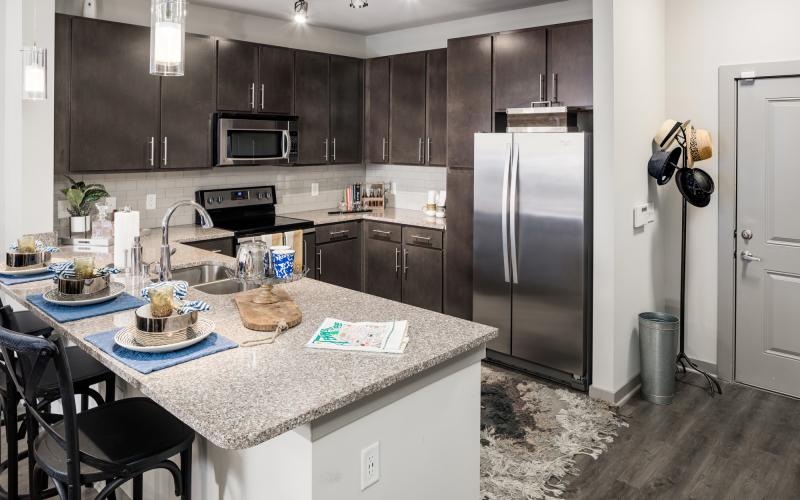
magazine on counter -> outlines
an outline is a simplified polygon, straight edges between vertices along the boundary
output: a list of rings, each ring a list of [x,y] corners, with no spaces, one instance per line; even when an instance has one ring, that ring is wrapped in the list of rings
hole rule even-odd
[[[310,341],[306,344],[308,347],[328,349],[388,353],[403,353],[408,341],[408,321],[372,322],[362,322],[354,323],[332,318],[326,318],[319,327]]]

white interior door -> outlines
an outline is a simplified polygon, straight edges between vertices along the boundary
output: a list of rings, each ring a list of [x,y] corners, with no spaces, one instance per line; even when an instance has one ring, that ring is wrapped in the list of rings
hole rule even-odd
[[[800,77],[762,79],[739,84],[737,132],[737,205],[736,354],[735,377],[737,381],[800,398]]]

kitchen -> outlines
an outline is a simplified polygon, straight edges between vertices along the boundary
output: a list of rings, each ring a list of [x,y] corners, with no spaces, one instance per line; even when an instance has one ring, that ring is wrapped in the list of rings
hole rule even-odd
[[[148,279],[186,281],[189,299],[203,301],[211,310],[202,312],[222,337],[240,346],[146,374],[86,338],[128,326],[134,316],[131,310],[61,322],[29,298],[53,289],[45,280],[2,286],[6,297],[21,304],[117,376],[117,400],[145,395],[196,434],[183,486],[198,498],[476,498],[480,490],[480,372],[487,345],[495,362],[587,391],[591,383],[590,266],[591,245],[592,11],[586,2],[501,2],[492,9],[463,5],[451,11],[391,11],[405,19],[392,24],[378,4],[334,9],[319,2],[279,2],[279,12],[256,13],[247,3],[229,9],[220,2],[190,2],[186,8],[180,77],[154,65],[150,1],[102,0],[86,11],[80,1],[34,2],[41,12],[23,9],[22,20],[53,27],[47,69],[53,134],[50,185],[42,190],[51,226],[4,221],[4,236],[14,242],[21,234],[57,232],[62,248],[53,261],[92,255],[99,270],[110,264],[123,270],[115,279],[134,297]],[[569,296],[550,324],[569,316],[570,344],[553,346],[554,351],[570,350],[571,363],[554,365],[533,356],[517,356],[504,324],[482,315],[483,278],[473,292],[473,242],[482,249],[474,224],[483,202],[509,197],[479,179],[483,163],[473,134],[492,136],[515,132],[509,108],[557,122],[555,130],[581,135],[578,164],[584,179],[571,191],[581,225],[564,254],[563,266],[580,267],[579,286],[558,292]],[[299,279],[280,285],[303,315],[300,324],[265,336],[246,326],[232,295],[251,291],[235,277],[246,251],[260,251],[257,242],[290,248]],[[356,321],[410,321],[409,349],[401,356],[309,352],[305,344],[327,317]],[[74,226],[69,198],[56,193],[100,185],[109,194],[101,200],[118,230],[135,213],[138,248],[131,234],[116,233],[114,249],[88,226]],[[122,486],[134,498],[163,498],[174,486],[171,471],[156,471]],[[366,484],[359,470],[371,441],[381,442],[382,477]],[[426,27],[445,30],[424,48],[409,34],[401,51],[387,34]],[[525,184],[525,153],[507,165]],[[444,452],[449,467],[439,474],[434,466]],[[342,29],[361,13],[368,15],[349,30]],[[364,48],[369,35],[376,37],[374,48]],[[99,213],[88,215],[97,230]],[[436,416],[424,409],[438,402]],[[340,452],[357,458],[340,461]]]

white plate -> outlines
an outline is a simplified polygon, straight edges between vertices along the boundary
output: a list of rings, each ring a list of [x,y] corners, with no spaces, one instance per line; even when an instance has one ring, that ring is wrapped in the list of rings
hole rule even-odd
[[[113,300],[125,292],[125,285],[121,283],[111,282],[107,289],[95,294],[85,296],[75,295],[68,295],[61,293],[57,290],[53,289],[43,294],[43,299],[52,304],[70,307],[77,307],[97,304]]]
[[[42,264],[35,266],[29,266],[22,268],[14,268],[3,265],[0,270],[0,274],[11,276],[23,276],[39,274],[43,273],[48,272],[47,265]]]
[[[115,335],[114,340],[116,344],[123,348],[138,352],[155,353],[169,352],[179,350],[191,346],[200,342],[212,334],[215,327],[214,323],[206,319],[202,318],[193,326],[189,328],[196,335],[188,340],[172,344],[159,346],[141,346],[135,342],[134,337],[135,326],[130,326],[122,329]]]

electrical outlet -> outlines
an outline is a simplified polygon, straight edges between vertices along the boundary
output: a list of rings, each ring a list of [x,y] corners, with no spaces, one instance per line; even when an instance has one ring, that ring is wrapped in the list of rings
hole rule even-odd
[[[59,200],[57,204],[57,217],[60,219],[65,219],[70,217],[70,216],[67,210],[68,204],[67,200]]]
[[[362,491],[379,481],[380,477],[380,445],[378,441],[361,450],[361,489]]]
[[[105,199],[105,203],[109,208],[109,212],[114,212],[112,211],[116,210],[117,205],[117,201],[116,197],[108,197],[106,198]]]
[[[148,210],[152,210],[156,209],[156,194],[147,194],[146,199],[146,209]]]
[[[318,196],[319,194],[319,183],[314,182],[314,183],[311,184],[311,196]]]

